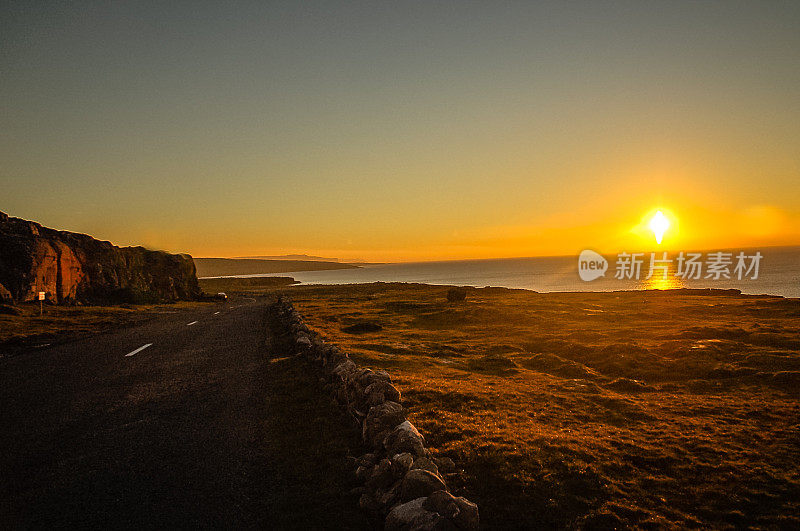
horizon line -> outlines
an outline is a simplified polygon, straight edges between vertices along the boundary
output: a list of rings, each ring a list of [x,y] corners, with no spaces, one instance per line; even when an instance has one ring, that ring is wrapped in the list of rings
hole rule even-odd
[[[375,261],[369,260],[350,261],[337,257],[338,262],[330,260],[286,260],[275,258],[261,258],[206,256],[191,257],[195,259],[226,259],[276,261],[291,261],[346,264],[347,265],[375,265],[398,264],[433,263],[448,262],[481,261],[544,258],[566,258],[578,256],[579,252],[568,254],[556,254],[513,256],[506,256],[475,258],[449,258],[418,260]],[[772,249],[800,247],[800,242],[792,244],[732,247],[719,247],[676,249],[623,250],[617,252],[641,252],[645,253],[658,252],[666,252],[670,253],[681,252],[698,252],[743,250],[760,249]],[[604,256],[618,254],[611,252],[596,252]],[[586,249],[594,250],[587,247]]]

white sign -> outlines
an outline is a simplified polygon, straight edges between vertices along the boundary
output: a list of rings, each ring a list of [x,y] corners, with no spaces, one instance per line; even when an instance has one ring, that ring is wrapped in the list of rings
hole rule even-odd
[[[38,293],[39,297],[38,300],[42,301],[46,299],[45,298],[46,292],[40,292]]]

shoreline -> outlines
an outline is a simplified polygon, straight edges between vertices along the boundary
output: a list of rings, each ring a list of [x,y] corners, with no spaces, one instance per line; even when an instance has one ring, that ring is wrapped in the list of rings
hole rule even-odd
[[[771,293],[747,293],[738,288],[712,287],[641,288],[637,289],[595,290],[563,290],[543,291],[527,288],[488,285],[480,286],[465,284],[440,283],[405,281],[383,281],[357,282],[325,283],[302,282],[291,276],[281,276],[277,274],[253,275],[221,276],[215,277],[198,277],[199,281],[208,281],[274,279],[279,280],[293,288],[312,287],[353,287],[373,284],[415,286],[448,287],[453,288],[518,290],[545,295],[546,294],[596,294],[673,292],[698,295],[704,295],[725,294],[734,296],[782,298],[789,300],[799,300],[800,298]]]
[[[684,274],[678,274],[676,261],[671,262],[665,271],[648,269],[649,262],[642,265],[635,275],[622,275],[612,263],[602,276],[583,280],[578,273],[578,261],[573,257],[559,258],[498,259],[474,261],[460,261],[374,265],[344,270],[293,270],[279,271],[270,270],[239,272],[232,274],[203,275],[203,277],[228,278],[253,278],[290,276],[303,285],[351,285],[376,282],[397,282],[478,287],[488,286],[530,290],[542,293],[563,292],[608,292],[651,289],[684,288],[695,289],[739,289],[743,294],[784,296],[790,298],[800,298],[800,248],[781,248],[779,252],[764,251],[759,270],[743,275],[731,269],[716,276],[710,270],[702,269],[689,277]]]

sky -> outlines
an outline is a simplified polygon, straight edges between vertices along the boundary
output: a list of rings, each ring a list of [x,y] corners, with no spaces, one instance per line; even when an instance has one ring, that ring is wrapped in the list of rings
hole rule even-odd
[[[653,247],[653,235],[642,229],[651,213],[662,209],[671,221],[664,248],[701,249],[800,244],[800,3],[796,2],[304,2],[0,2],[0,211],[125,245],[138,245],[201,256],[244,256],[301,253],[376,261],[426,260],[576,254],[586,247],[609,253]]]

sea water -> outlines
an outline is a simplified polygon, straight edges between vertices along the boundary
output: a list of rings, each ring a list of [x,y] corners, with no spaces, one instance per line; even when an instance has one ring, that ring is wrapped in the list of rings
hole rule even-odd
[[[705,267],[700,279],[686,279],[676,276],[677,266],[676,260],[669,264],[667,274],[659,268],[647,279],[650,265],[650,252],[644,253],[639,278],[616,278],[617,255],[604,255],[610,265],[604,276],[588,282],[582,281],[578,273],[578,256],[569,256],[443,261],[365,265],[358,268],[322,271],[306,271],[256,275],[242,275],[238,277],[289,276],[303,284],[340,284],[382,282],[402,282],[483,287],[487,286],[528,289],[542,292],[607,291],[644,289],[701,288],[738,289],[747,294],[766,294],[800,298],[800,247],[768,247],[759,249],[732,249],[724,251],[732,253],[732,263],[730,267],[730,278],[707,278]],[[757,279],[751,274],[739,280],[734,272],[736,256],[741,250],[748,256],[761,252]],[[675,259],[679,253],[670,253],[666,257]],[[703,259],[707,258],[709,251],[703,251]],[[661,258],[661,252],[656,252],[656,259]]]

